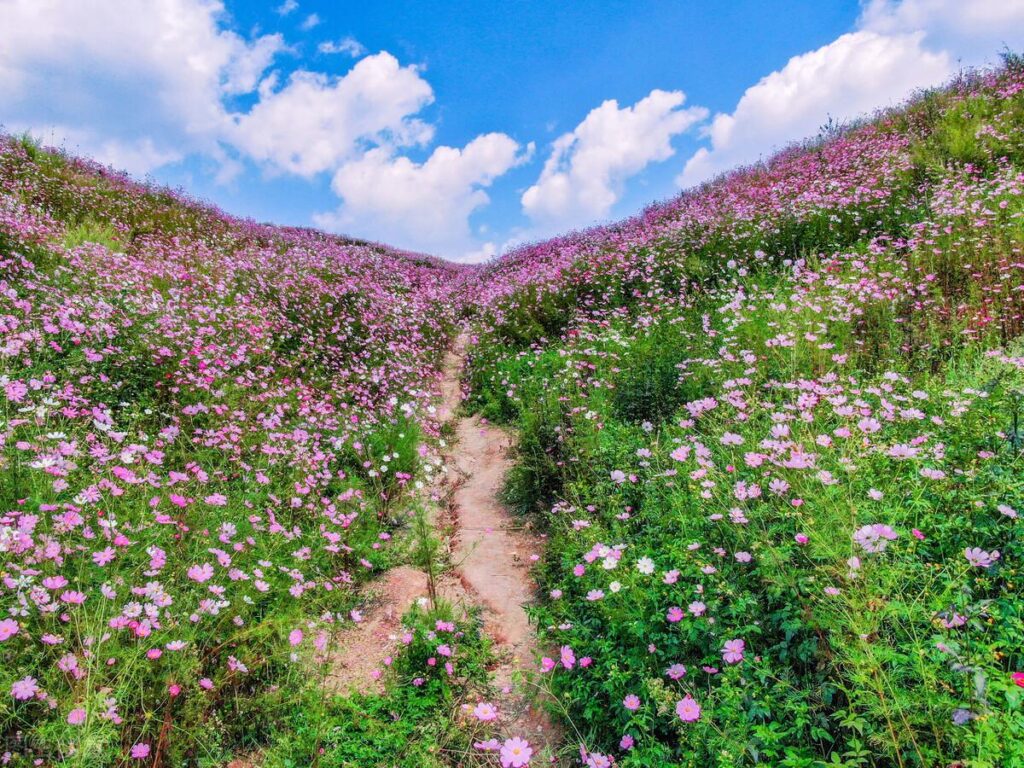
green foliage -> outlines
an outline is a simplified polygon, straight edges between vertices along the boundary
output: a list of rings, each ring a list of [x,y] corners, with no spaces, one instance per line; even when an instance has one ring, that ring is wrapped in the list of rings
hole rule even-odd
[[[64,246],[68,249],[74,248],[84,244],[98,244],[112,251],[124,250],[119,235],[111,223],[97,221],[91,218],[87,218],[68,228],[64,236]]]
[[[507,348],[511,325],[485,322],[471,359],[472,403],[482,414],[514,424],[521,436],[506,495],[521,510],[546,512],[547,548],[537,577],[544,600],[533,612],[546,644],[589,657],[587,669],[555,667],[550,680],[582,742],[624,766],[923,768],[1024,766],[1024,689],[1011,675],[1024,669],[1024,612],[1019,596],[1024,531],[1015,511],[1024,509],[1020,275],[1015,265],[1024,247],[1019,181],[1023,116],[1020,92],[1003,97],[968,82],[960,91],[923,94],[908,112],[890,118],[908,137],[909,170],[887,191],[892,203],[866,218],[857,207],[777,220],[729,239],[681,229],[678,241],[645,245],[635,258],[657,265],[647,284],[670,287],[683,298],[649,297],[609,282],[595,289],[600,313],[573,288],[575,307],[557,340],[533,330]],[[854,533],[874,524],[889,526],[896,538],[880,552],[862,548]],[[700,720],[682,723],[674,708],[685,692],[701,703]],[[724,661],[722,644],[740,637],[747,644],[741,664]],[[984,566],[970,561],[971,550],[1000,554]],[[665,674],[677,662],[688,668],[678,681]],[[639,709],[623,706],[627,693],[639,697]],[[636,739],[628,751],[618,745],[624,733]]]
[[[414,608],[403,620],[410,639],[394,660],[384,693],[326,697],[313,686],[302,698],[289,691],[290,714],[284,721],[268,725],[270,744],[261,750],[260,764],[269,768],[296,768],[313,764],[341,768],[418,768],[459,764],[458,756],[472,752],[469,735],[452,714],[469,694],[486,684],[489,650],[477,617],[459,625],[456,632],[437,631],[438,622],[455,622],[455,614],[450,605],[440,604],[430,609]],[[427,662],[438,659],[437,644],[446,641],[453,648],[457,674],[449,676],[441,664]]]

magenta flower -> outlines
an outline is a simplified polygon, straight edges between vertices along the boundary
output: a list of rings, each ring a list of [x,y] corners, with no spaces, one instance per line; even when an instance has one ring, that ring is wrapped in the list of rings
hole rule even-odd
[[[566,645],[561,647],[560,652],[560,659],[562,666],[566,669],[571,669],[575,666],[576,658],[573,650],[570,646]]]
[[[641,704],[639,697],[634,694],[628,694],[623,701],[623,706],[630,711],[635,711],[639,709]]]
[[[131,749],[130,756],[134,759],[141,760],[149,756],[151,749],[148,743],[141,742],[134,745]]]

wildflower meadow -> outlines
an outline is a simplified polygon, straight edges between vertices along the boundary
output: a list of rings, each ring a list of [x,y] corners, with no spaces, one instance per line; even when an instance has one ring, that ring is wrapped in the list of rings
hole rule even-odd
[[[1001,68],[964,74],[895,108],[803,142],[617,223],[524,245],[482,266],[464,266],[366,241],[237,219],[189,197],[13,135],[0,140],[0,765],[20,766],[495,766],[1001,768],[1024,765],[1024,602],[1020,599],[1024,486],[1024,62],[1008,53]],[[445,359],[457,338],[465,339],[465,371],[455,377],[459,416],[512,434],[511,466],[500,493],[513,521],[536,536],[517,556],[537,595],[527,607],[536,650],[526,667],[499,681],[501,641],[482,606],[443,583],[459,567],[437,478],[448,475],[454,428],[441,415]],[[380,635],[394,647],[352,691],[332,685],[339,657],[377,613],[373,589],[401,566],[425,572],[428,586]],[[551,738],[542,744],[525,718],[509,718],[508,688],[528,690]]]

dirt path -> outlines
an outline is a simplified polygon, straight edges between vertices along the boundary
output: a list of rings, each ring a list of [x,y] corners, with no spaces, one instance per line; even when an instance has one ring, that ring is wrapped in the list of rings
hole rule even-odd
[[[447,354],[443,365],[438,420],[443,424],[454,422],[456,441],[446,448],[445,463],[449,469],[427,491],[452,529],[446,542],[454,568],[439,584],[439,594],[456,604],[480,606],[484,610],[485,631],[491,636],[499,663],[492,673],[504,730],[529,739],[535,747],[555,746],[559,732],[533,701],[537,698],[522,672],[536,669],[536,644],[524,606],[532,600],[535,587],[530,572],[532,557],[540,553],[540,540],[510,515],[498,496],[511,463],[509,452],[513,442],[507,433],[474,417],[454,419],[462,399],[460,381],[469,337],[462,333]],[[340,649],[333,660],[329,686],[338,691],[379,687],[374,674],[395,650],[402,614],[418,599],[427,595],[427,576],[413,568],[403,567],[391,570],[369,589],[376,597],[362,625],[341,638]]]

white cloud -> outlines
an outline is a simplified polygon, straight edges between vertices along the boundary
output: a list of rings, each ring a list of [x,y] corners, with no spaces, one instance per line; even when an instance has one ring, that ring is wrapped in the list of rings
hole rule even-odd
[[[352,37],[346,37],[336,42],[328,40],[320,43],[317,50],[323,54],[336,54],[340,53],[348,55],[354,58],[359,58],[367,53],[367,49],[359,41]]]
[[[299,27],[306,32],[318,26],[321,22],[321,18],[315,13],[307,15]]]
[[[870,0],[865,4],[859,25],[862,29],[888,34],[921,31],[926,32],[926,42],[930,47],[948,51],[952,57],[972,66],[994,61],[998,52],[1006,45],[1019,51],[1024,44],[1024,0],[901,0]]]
[[[434,100],[432,90],[415,66],[402,66],[390,53],[383,52],[362,59],[344,76],[337,77],[301,70],[294,72],[284,86],[277,90],[274,78],[261,83],[259,101],[248,113],[236,117],[231,137],[233,144],[258,161],[266,162],[282,170],[308,177],[337,167],[363,150],[367,142],[392,146],[408,146],[426,143],[432,136],[432,127],[413,116]]]
[[[536,223],[545,228],[586,224],[605,217],[622,195],[625,182],[652,163],[665,160],[675,154],[670,140],[707,116],[707,111],[699,107],[682,108],[686,96],[679,91],[654,90],[634,105],[620,108],[615,100],[608,100],[592,110],[574,130],[557,138],[552,145],[552,151],[537,182],[523,193],[521,200],[524,211]]]
[[[342,166],[332,179],[332,188],[343,200],[339,211],[317,215],[314,219],[319,226],[375,239],[417,250],[425,250],[475,260],[494,255],[494,245],[475,243],[470,230],[469,216],[490,201],[485,189],[497,178],[528,159],[533,149],[532,144],[524,148],[502,132],[480,135],[461,149],[445,146],[437,147],[423,163],[417,163],[404,156],[395,156],[384,148],[372,149],[360,158]]]
[[[278,34],[246,39],[222,27],[224,8],[220,0],[166,0],[83,3],[72,0],[0,0],[0,116],[9,130],[30,130],[57,144],[66,143],[70,149],[128,165],[136,173],[146,172],[195,151],[215,153],[217,140],[230,121],[223,99],[250,90],[285,42]]]
[[[753,162],[792,141],[812,135],[828,116],[844,121],[898,102],[917,88],[939,84],[955,73],[958,61],[971,66],[991,62],[1004,44],[1018,50],[1024,46],[1024,0],[867,0],[855,30],[814,51],[791,58],[782,69],[772,73],[745,91],[733,112],[716,115],[706,133],[710,144],[698,150],[688,161],[676,182],[683,187],[695,185],[735,166]]]
[[[457,149],[439,146],[422,164],[398,155],[402,149],[428,144],[435,129],[419,115],[435,97],[419,66],[403,66],[387,51],[361,58],[344,75],[334,76],[299,68],[286,77],[268,70],[286,45],[280,34],[245,38],[230,29],[222,0],[110,0],[98,4],[73,0],[0,0],[0,118],[8,130],[30,130],[46,140],[139,175],[195,155],[215,161],[214,179],[225,183],[244,171],[246,159],[276,171],[308,177],[330,172],[343,203],[336,213],[322,217],[357,233],[412,247],[485,257],[495,249],[469,232],[469,215],[490,201],[485,191],[495,179],[528,156],[505,134],[486,134]],[[366,51],[355,39],[322,44],[319,51],[363,57]],[[280,15],[292,14],[299,5],[291,0],[277,6]],[[241,110],[232,106],[239,95],[251,106]],[[313,13],[304,23],[307,28],[317,20]]]

